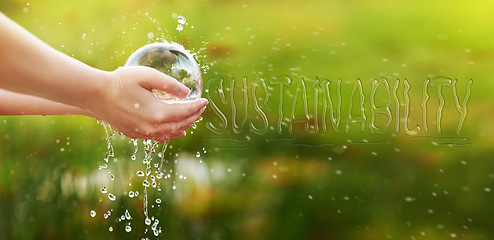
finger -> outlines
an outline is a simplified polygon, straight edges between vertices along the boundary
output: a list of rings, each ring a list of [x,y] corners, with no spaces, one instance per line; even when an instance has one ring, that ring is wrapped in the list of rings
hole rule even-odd
[[[182,132],[181,132],[177,134],[170,136],[154,139],[156,140],[158,144],[164,143],[164,142],[168,143],[174,139],[177,138],[181,137],[186,136],[186,132],[184,131]]]
[[[200,111],[201,109],[205,108],[208,103],[208,99],[201,98],[195,100],[191,102],[186,102],[168,103],[162,102],[167,105],[166,107],[167,111],[163,113],[162,120],[162,122],[180,122],[186,119]]]
[[[181,122],[181,126],[178,129],[178,131],[184,131],[191,127],[193,124],[197,122],[197,121],[205,110],[206,108],[205,106],[204,108],[200,110],[200,111],[193,115]]]
[[[179,133],[171,137],[170,137],[168,141],[170,141],[177,138],[181,137],[186,136],[186,132],[184,131],[183,131]]]
[[[182,133],[183,132],[196,122],[197,120],[205,110],[205,107],[193,115],[184,120],[179,122],[165,123],[158,127],[161,129],[157,129],[157,133],[159,133],[160,138],[164,138],[163,136],[167,137]]]
[[[190,90],[184,85],[175,79],[163,73],[162,73],[155,69],[147,67],[143,67],[147,70],[142,72],[141,78],[144,80],[141,84],[142,87],[152,90],[164,91],[165,92],[176,97],[185,97],[189,94]]]

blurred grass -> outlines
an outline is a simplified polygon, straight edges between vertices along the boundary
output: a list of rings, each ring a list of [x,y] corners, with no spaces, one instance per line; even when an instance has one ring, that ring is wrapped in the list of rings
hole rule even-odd
[[[167,153],[167,166],[178,174],[163,182],[162,207],[151,210],[163,221],[163,238],[174,239],[493,239],[492,226],[494,178],[492,157],[493,131],[490,119],[493,112],[491,70],[494,63],[492,4],[481,1],[437,1],[420,3],[415,1],[250,1],[243,3],[232,1],[61,1],[27,2],[16,0],[3,0],[0,10],[53,47],[92,66],[110,71],[122,65],[129,54],[140,46],[156,40],[147,38],[149,32],[180,43],[197,53],[201,65],[211,65],[204,75],[205,86],[214,79],[225,78],[225,94],[230,94],[229,83],[233,77],[239,90],[243,76],[251,83],[260,76],[267,80],[286,74],[295,81],[285,92],[284,112],[286,117],[291,111],[295,90],[303,77],[309,89],[316,77],[343,80],[343,116],[347,115],[348,98],[355,79],[362,79],[368,117],[371,80],[383,77],[390,81],[407,78],[410,83],[412,104],[410,126],[420,122],[421,87],[424,80],[438,76],[457,78],[460,99],[464,96],[467,79],[474,79],[467,118],[461,136],[469,139],[470,146],[436,146],[429,140],[418,140],[402,132],[393,133],[394,121],[383,135],[359,131],[359,124],[351,124],[351,134],[344,133],[345,117],[340,124],[340,132],[315,133],[304,129],[303,124],[295,124],[293,133],[277,133],[278,87],[273,87],[267,110],[271,130],[261,135],[251,132],[247,124],[239,134],[233,133],[231,101],[219,107],[227,115],[228,126],[223,135],[213,134],[204,126],[209,122],[219,127],[220,122],[210,106],[196,129],[191,129],[188,136],[173,142]],[[114,138],[118,162],[109,164],[119,180],[110,185],[106,175],[97,169],[102,162],[106,149],[103,127],[87,117],[61,116],[57,117],[20,116],[0,118],[0,239],[134,239],[143,237],[142,195],[137,199],[124,198],[130,176],[143,166],[128,159],[133,149],[127,139]],[[458,115],[449,95],[443,121],[443,137],[455,136]],[[131,210],[133,232],[125,233],[124,224],[113,220],[123,214],[125,208]],[[116,190],[118,201],[110,204],[99,190],[103,184]],[[435,111],[439,102],[431,98],[429,107],[431,136],[435,138]],[[185,16],[188,24],[182,33],[177,32],[173,13]],[[239,93],[233,99],[241,111],[245,105]],[[104,220],[102,214],[113,208],[111,220]],[[207,90],[217,103],[218,97],[212,88]],[[250,101],[248,115],[257,116]],[[299,104],[295,111],[299,117],[304,109]],[[94,219],[88,214],[91,209],[98,211]],[[251,141],[234,142],[230,139],[247,139]],[[187,175],[187,180],[179,180],[179,174]],[[428,93],[435,97],[435,88]],[[361,144],[367,141],[381,144]],[[134,178],[133,185],[141,184]]]

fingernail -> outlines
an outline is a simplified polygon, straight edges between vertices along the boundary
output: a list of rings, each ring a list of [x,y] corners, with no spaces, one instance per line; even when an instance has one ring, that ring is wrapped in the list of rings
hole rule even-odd
[[[208,100],[204,98],[200,98],[199,103],[202,105],[207,105],[208,104]]]

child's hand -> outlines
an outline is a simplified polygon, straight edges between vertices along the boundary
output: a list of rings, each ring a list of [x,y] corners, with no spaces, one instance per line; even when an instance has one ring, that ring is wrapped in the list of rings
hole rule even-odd
[[[167,103],[156,98],[152,92],[153,89],[166,92],[177,97],[184,97],[188,95],[189,89],[174,79],[154,69],[146,67],[122,67],[109,74],[109,78],[102,81],[101,90],[85,102],[84,107],[95,117],[108,123],[119,131],[131,138],[152,139],[160,141],[168,141],[174,138],[186,135],[184,131],[194,123],[204,111],[208,101],[202,98],[189,102]]]

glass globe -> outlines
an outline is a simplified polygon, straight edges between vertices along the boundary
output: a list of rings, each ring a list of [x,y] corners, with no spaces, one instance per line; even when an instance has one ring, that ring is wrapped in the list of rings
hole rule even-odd
[[[175,43],[151,43],[140,48],[130,55],[125,64],[125,66],[147,66],[158,70],[163,73],[176,79],[182,83],[190,89],[189,95],[183,98],[176,98],[164,92],[155,90],[154,93],[158,98],[166,101],[173,100],[183,101],[196,99],[201,97],[203,85],[201,72],[199,67],[192,55],[181,46]]]

